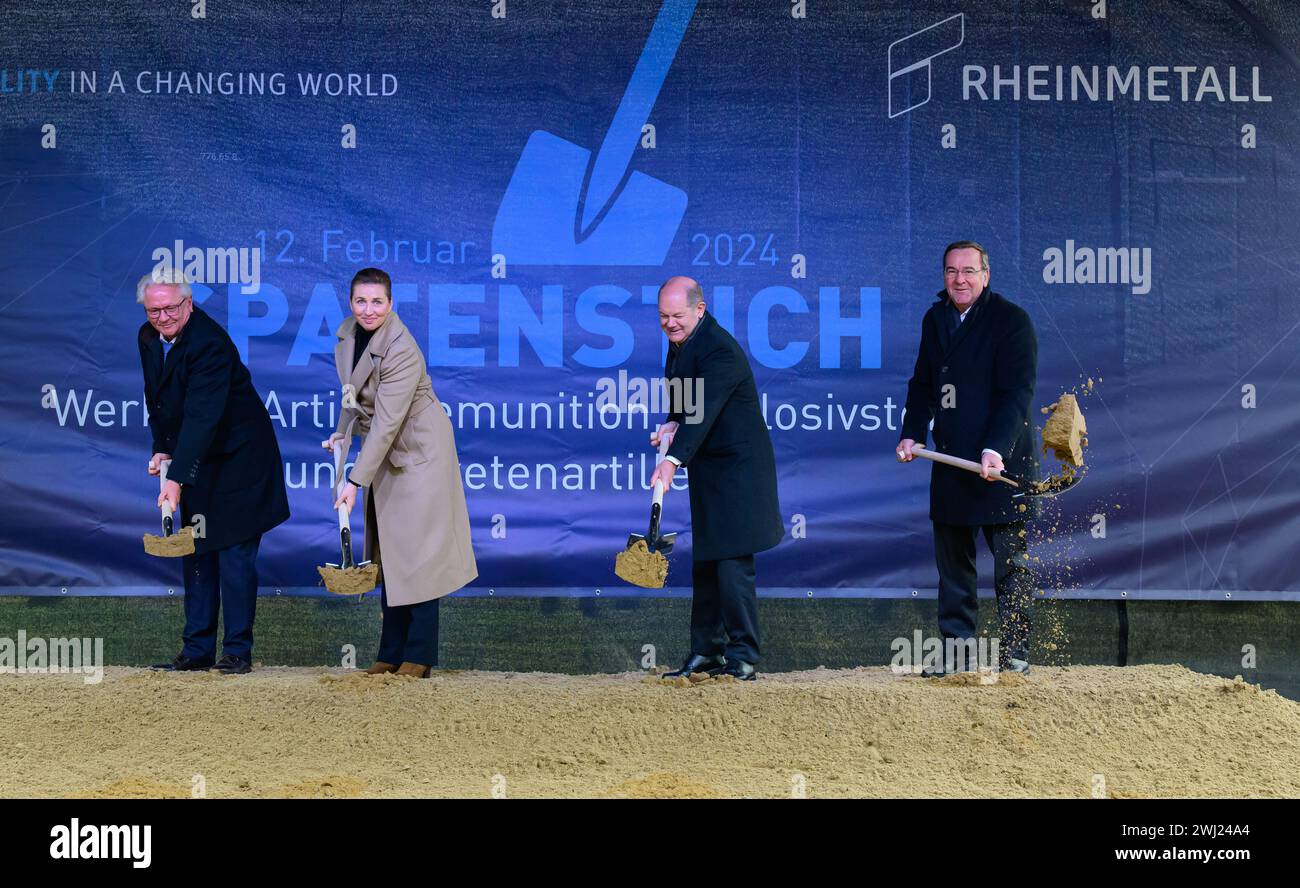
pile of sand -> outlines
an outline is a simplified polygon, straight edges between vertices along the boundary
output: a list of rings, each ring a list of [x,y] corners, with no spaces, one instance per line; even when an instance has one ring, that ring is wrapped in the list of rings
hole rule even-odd
[[[1025,674],[1010,672],[996,672],[981,670],[966,672],[957,672],[941,676],[933,680],[938,684],[947,687],[994,686],[1020,686],[1026,684],[1028,679]]]
[[[696,798],[718,798],[721,794],[713,787],[698,783],[683,775],[670,773],[656,773],[640,778],[628,779],[600,794],[602,797],[617,798],[648,798],[671,799]]]
[[[726,684],[735,682],[736,678],[732,675],[724,674],[712,676],[707,673],[692,673],[688,676],[666,677],[654,675],[649,675],[641,681],[647,684],[655,684],[667,687],[689,688],[709,684]]]
[[[109,668],[102,683],[88,686],[79,675],[0,675],[0,796],[177,796],[202,783],[207,797],[471,796],[790,797],[793,787],[809,796],[1037,796],[1090,797],[1098,773],[1112,796],[1300,796],[1300,704],[1248,685],[1169,666],[1035,668],[1029,676],[1009,676],[992,685],[894,675],[885,667],[762,675],[758,681],[667,688],[643,673],[597,676],[440,671],[427,681],[304,668],[268,668],[240,677]]]

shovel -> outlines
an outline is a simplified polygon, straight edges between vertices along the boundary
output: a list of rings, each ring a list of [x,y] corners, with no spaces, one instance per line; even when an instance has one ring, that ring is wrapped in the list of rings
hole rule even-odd
[[[143,543],[146,553],[158,557],[180,557],[195,553],[193,533],[191,527],[183,527],[178,533],[174,529],[174,517],[170,501],[164,501],[161,507],[162,519],[162,535],[147,534],[143,535]],[[165,486],[171,459],[166,459],[159,462],[160,490]]]
[[[1011,499],[1045,497],[1054,497],[1077,484],[1083,475],[1077,475],[1061,479],[1052,479],[1027,486],[1013,476],[996,469],[989,469],[988,476],[1018,489]],[[936,451],[932,451],[920,444],[915,444],[912,449],[912,455],[979,474],[984,471],[980,463]],[[898,461],[903,461],[900,455]]]
[[[378,566],[367,560],[359,564],[354,561],[351,539],[349,512],[346,504],[340,504],[337,510],[340,536],[341,560],[339,564],[327,563],[317,569],[327,590],[333,594],[348,595],[361,595],[373,590],[377,586]],[[336,482],[341,486],[346,458],[345,444],[341,441],[334,443],[335,475]]]
[[[686,191],[630,167],[652,109],[694,13],[698,0],[664,0],[601,145],[593,157],[589,149],[543,130],[535,130],[528,139],[499,206],[492,231],[492,252],[503,254],[514,265],[662,265],[674,241],[688,203]]]
[[[662,588],[666,582],[668,567],[667,557],[672,551],[677,533],[661,534],[660,527],[664,487],[662,481],[656,481],[652,502],[647,534],[629,533],[626,549],[616,557],[615,574],[631,584],[647,588]],[[663,460],[669,445],[669,440],[662,440],[659,447],[657,464]]]

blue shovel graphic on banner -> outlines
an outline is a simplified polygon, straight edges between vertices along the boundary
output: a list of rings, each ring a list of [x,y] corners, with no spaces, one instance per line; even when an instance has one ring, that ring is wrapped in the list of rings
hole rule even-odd
[[[507,264],[540,265],[661,265],[684,215],[688,196],[680,189],[628,168],[647,120],[696,7],[697,0],[665,0],[597,154],[541,129],[531,134],[511,178],[494,223],[492,250],[504,256]]]

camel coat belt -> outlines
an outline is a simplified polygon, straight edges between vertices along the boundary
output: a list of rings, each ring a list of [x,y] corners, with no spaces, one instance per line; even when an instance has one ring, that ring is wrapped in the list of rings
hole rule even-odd
[[[384,323],[375,331],[353,370],[357,321],[349,316],[336,332],[335,360],[344,394],[338,429],[349,443],[354,432],[363,438],[349,478],[363,488],[365,507],[364,557],[379,564],[388,605],[410,605],[446,596],[478,577],[452,424],[433,391],[422,352],[396,312],[390,311]]]

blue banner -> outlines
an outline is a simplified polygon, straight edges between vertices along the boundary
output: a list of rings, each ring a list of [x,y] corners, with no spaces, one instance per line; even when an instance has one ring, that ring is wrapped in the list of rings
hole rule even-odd
[[[763,595],[913,596],[935,585],[925,466],[893,458],[923,315],[942,286],[942,246],[969,237],[990,250],[991,287],[1028,310],[1039,336],[1037,407],[1076,391],[1090,428],[1086,479],[1051,504],[1030,541],[1047,590],[1066,595],[1195,598],[1300,598],[1294,541],[1300,534],[1300,220],[1300,66],[1294,5],[1284,0],[1065,0],[1050,4],[947,2],[655,2],[259,3],[9,3],[0,8],[0,352],[8,379],[0,389],[0,593],[161,595],[178,586],[178,565],[146,556],[139,537],[158,528],[137,342],[136,284],[163,256],[194,270],[195,300],[229,330],[276,425],[294,517],[262,541],[261,585],[290,595],[320,592],[315,565],[337,558],[332,461],[319,444],[334,427],[340,399],[331,353],[353,272],[371,264],[391,272],[397,312],[416,335],[456,434],[481,576],[470,594],[644,595],[613,576],[614,557],[648,517],[649,436],[664,410],[601,410],[661,374],[665,343],[655,311],[657,285],[674,273],[698,278],[710,310],[750,354],[775,448],[787,539],[757,561]],[[665,499],[664,530],[681,531],[668,585],[690,586],[686,477]]]

